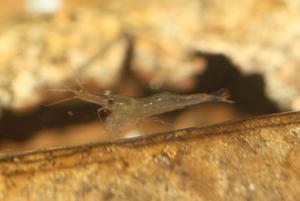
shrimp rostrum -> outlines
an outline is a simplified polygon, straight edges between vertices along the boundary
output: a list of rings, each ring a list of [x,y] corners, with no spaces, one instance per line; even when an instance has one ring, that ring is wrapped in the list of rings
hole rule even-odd
[[[110,93],[106,93],[98,95],[93,94],[88,91],[79,83],[78,84],[80,88],[79,90],[62,90],[65,91],[73,92],[74,96],[70,98],[80,99],[80,100],[96,104],[100,106],[97,111],[99,118],[102,111],[109,111],[109,114],[106,120],[106,125],[110,130],[114,131],[124,124],[126,122],[132,122],[136,123],[141,120],[152,116],[176,110],[184,108],[191,105],[194,105],[205,102],[217,102],[234,103],[228,99],[228,94],[226,90],[220,90],[213,94],[198,93],[194,94],[186,95],[180,95],[167,92],[159,93],[153,95],[148,97],[143,97],[139,98],[126,96],[114,95]]]

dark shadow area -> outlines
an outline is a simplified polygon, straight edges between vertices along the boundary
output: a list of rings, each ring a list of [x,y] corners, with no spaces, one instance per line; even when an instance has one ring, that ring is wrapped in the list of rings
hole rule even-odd
[[[48,107],[42,106],[35,110],[28,113],[21,114],[17,113],[13,113],[9,111],[4,111],[0,120],[0,139],[2,140],[7,139],[17,141],[22,141],[27,140],[39,131],[46,130],[53,128],[61,128],[65,127],[69,125],[82,124],[89,122],[98,120],[97,112],[96,111],[99,106],[91,104],[86,103],[74,104],[61,104],[61,106],[54,106]]]
[[[152,94],[155,93],[149,86],[147,82],[139,77],[132,69],[132,58],[134,57],[135,51],[135,38],[133,35],[129,34],[125,34],[124,36],[127,40],[127,48],[124,60],[123,61],[121,70],[119,74],[119,79],[118,81],[119,85],[114,88],[114,92],[124,95],[134,95],[138,94],[140,96],[147,96]],[[123,94],[124,92],[125,90],[128,94]]]
[[[230,92],[232,98],[235,102],[235,104],[240,110],[252,115],[266,114],[278,112],[280,111],[274,102],[268,98],[265,92],[265,83],[262,75],[258,74],[245,75],[241,73],[238,69],[228,58],[223,55],[219,54],[212,54],[200,52],[195,53],[196,60],[198,56],[198,58],[204,58],[207,63],[206,71],[197,77],[197,87],[190,93],[203,92],[210,92],[215,91],[221,88],[227,88]]]

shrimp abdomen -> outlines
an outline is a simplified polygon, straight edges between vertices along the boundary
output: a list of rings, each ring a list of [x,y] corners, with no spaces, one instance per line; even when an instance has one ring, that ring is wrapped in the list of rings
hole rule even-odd
[[[229,95],[228,91],[222,89],[212,94],[207,94],[203,93],[187,95],[178,95],[170,93],[163,93],[157,94],[147,98],[140,99],[142,106],[139,108],[143,109],[143,112],[142,112],[144,116],[150,116],[163,113],[172,111],[184,108],[191,105],[194,105],[205,102],[219,102],[234,103],[228,99]]]

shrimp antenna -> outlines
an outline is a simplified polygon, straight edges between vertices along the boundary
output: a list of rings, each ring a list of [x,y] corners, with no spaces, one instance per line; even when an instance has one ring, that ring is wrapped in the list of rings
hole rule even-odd
[[[64,99],[57,101],[47,104],[43,104],[43,105],[49,107],[47,106],[52,106],[58,104],[69,101],[76,99],[76,96],[71,97],[65,98]]]
[[[66,98],[56,101],[53,102],[48,104],[44,104],[44,106],[51,106],[65,102],[70,101],[76,99],[77,99],[76,92],[76,90],[70,89],[44,89],[47,91],[65,92],[71,92],[75,95],[74,96]]]
[[[71,89],[45,89],[46,91],[50,91],[63,92],[71,92],[75,94],[76,91]]]
[[[81,81],[77,78],[76,77],[76,82],[78,86],[80,91],[83,92],[85,92],[87,94],[91,94],[95,95],[95,94],[87,90],[83,85]],[[100,96],[104,96],[102,95],[97,95]],[[73,92],[75,91],[76,92],[74,89]],[[71,89],[70,91],[72,91]]]
[[[76,82],[78,86],[80,89],[81,90],[85,92],[88,92],[88,90],[86,90],[84,86],[83,86],[81,81],[77,78],[76,77]]]

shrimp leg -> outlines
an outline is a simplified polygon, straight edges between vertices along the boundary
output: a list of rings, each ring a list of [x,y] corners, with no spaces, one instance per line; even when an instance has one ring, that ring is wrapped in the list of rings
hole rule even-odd
[[[100,112],[105,110],[106,109],[101,107],[97,109],[97,114],[99,121],[102,121],[102,118]]]

